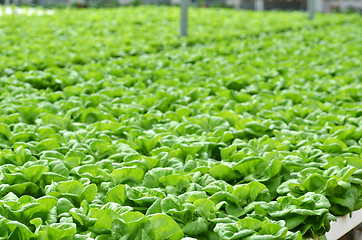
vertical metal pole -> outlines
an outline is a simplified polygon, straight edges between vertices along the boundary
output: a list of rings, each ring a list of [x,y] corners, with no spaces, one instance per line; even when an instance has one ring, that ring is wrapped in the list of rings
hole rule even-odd
[[[264,0],[255,0],[254,5],[255,3],[255,9],[258,11],[263,11],[264,9]]]
[[[187,36],[188,20],[188,0],[181,0],[181,31],[180,35],[183,36]]]
[[[241,9],[242,3],[243,0],[237,0],[234,2],[235,8],[236,9]]]
[[[44,0],[40,0],[40,4],[44,9],[46,5],[46,1]]]
[[[313,20],[315,16],[315,7],[316,3],[315,0],[309,0],[308,2],[309,18],[311,20]]]

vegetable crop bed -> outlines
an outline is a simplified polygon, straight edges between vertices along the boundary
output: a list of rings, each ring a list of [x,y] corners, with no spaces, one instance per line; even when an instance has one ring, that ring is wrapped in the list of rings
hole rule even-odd
[[[5,15],[0,17],[0,239],[98,240],[107,239],[123,240],[234,239],[258,240],[281,239],[297,240],[324,236],[335,218],[362,208],[362,19],[356,15],[318,15],[313,23],[302,13],[258,12],[211,9],[190,9],[190,38],[177,38],[179,9],[170,7],[128,7],[119,9],[85,10],[55,10],[53,15],[32,16],[20,15]]]

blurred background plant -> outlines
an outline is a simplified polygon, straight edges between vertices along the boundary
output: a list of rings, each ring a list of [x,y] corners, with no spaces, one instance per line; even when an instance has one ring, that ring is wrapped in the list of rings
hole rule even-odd
[[[51,8],[62,8],[66,7],[87,8],[105,8],[116,7],[124,5],[134,5],[132,6],[141,5],[176,5],[180,4],[181,0],[0,0],[0,3],[5,5],[12,4],[20,6],[41,6]],[[306,10],[307,6],[308,0],[190,0],[190,5],[197,7],[218,7],[255,10]],[[362,0],[316,0],[316,10],[320,12],[345,12],[349,13],[351,12],[355,13],[356,12],[361,13],[362,9]]]

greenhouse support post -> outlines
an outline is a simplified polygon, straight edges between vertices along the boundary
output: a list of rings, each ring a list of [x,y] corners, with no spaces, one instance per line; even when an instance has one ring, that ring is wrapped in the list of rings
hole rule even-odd
[[[316,0],[309,0],[308,2],[309,18],[311,20],[313,20],[315,16],[315,10]]]
[[[44,9],[46,7],[46,3],[45,0],[40,0],[40,4]]]
[[[180,35],[183,36],[187,36],[188,20],[188,0],[181,0],[181,31]]]
[[[255,0],[255,4],[254,2],[255,6],[255,9],[258,11],[263,11],[264,9],[264,0]]]

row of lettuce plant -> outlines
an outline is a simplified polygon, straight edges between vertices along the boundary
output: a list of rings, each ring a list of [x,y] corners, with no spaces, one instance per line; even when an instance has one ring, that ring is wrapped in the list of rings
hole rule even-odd
[[[56,11],[54,15],[35,18],[9,16],[2,20],[3,33],[16,28],[1,44],[3,66],[0,81],[0,239],[196,239],[300,239],[323,236],[336,216],[347,214],[362,207],[362,170],[361,57],[361,20],[352,15],[321,16],[311,25],[302,20],[303,14],[235,12],[230,10],[191,10],[201,16],[214,16],[221,21],[207,23],[200,17],[195,28],[195,37],[185,41],[171,37],[176,20],[174,8],[137,7],[114,10]],[[26,20],[30,25],[25,28],[19,22]],[[240,20],[253,18],[248,24]],[[18,39],[19,45],[10,44]]]

